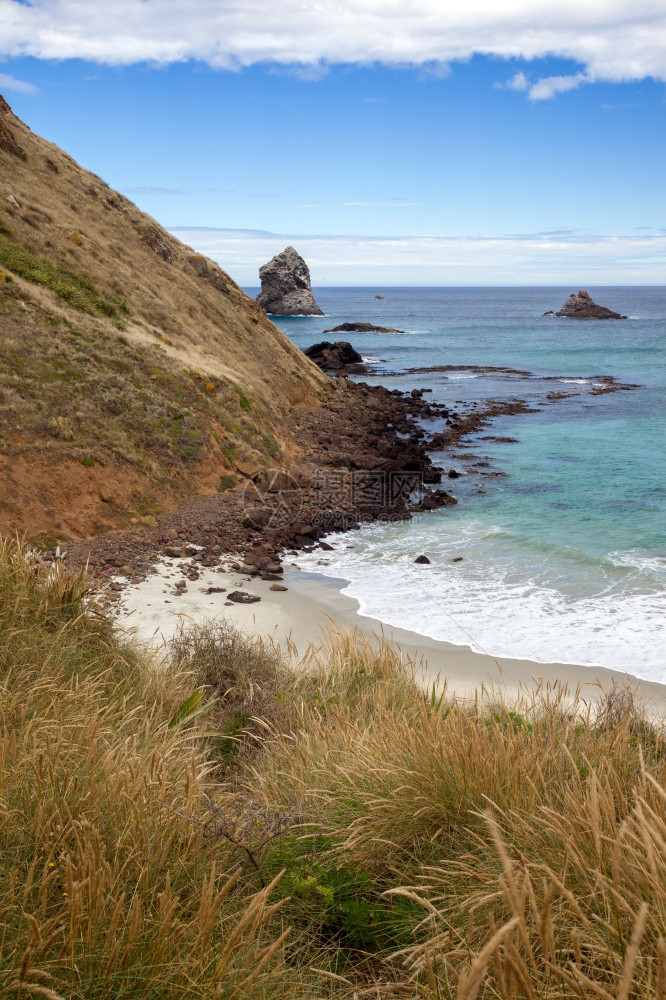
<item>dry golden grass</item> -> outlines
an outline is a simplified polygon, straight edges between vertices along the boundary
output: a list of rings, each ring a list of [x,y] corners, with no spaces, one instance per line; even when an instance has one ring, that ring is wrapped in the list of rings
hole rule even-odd
[[[201,370],[243,386],[249,395],[259,400],[267,416],[276,419],[288,406],[305,398],[313,399],[326,379],[217,265],[180,242],[101,179],[82,168],[62,150],[31,132],[2,102],[0,106],[0,121],[27,155],[24,161],[0,144],[0,166],[4,184],[0,220],[12,241],[31,250],[51,268],[74,274],[73,283],[90,280],[96,289],[96,298],[113,306],[126,325],[129,340],[172,342],[167,353],[188,365],[198,358]],[[68,299],[52,295],[53,306],[66,307]],[[30,293],[31,282],[16,279],[23,293]],[[4,200],[11,193],[19,207]],[[57,278],[59,289],[68,281]],[[0,267],[11,272],[11,262]]]
[[[180,635],[165,671],[119,641],[104,616],[84,609],[85,582],[34,559],[17,545],[3,544],[0,558],[0,994],[64,999],[205,997],[292,1000],[383,998],[422,1000],[583,1000],[664,1000],[666,993],[666,759],[663,729],[645,718],[627,689],[588,699],[559,687],[525,692],[511,706],[483,692],[471,703],[419,688],[395,649],[348,634],[337,634],[298,671],[289,673],[278,654],[219,624]]]
[[[170,725],[175,710],[192,691],[194,676],[182,670],[157,675],[135,651],[119,645],[105,619],[82,612],[83,582],[33,560],[16,546],[4,544],[0,552],[0,990],[1,996],[66,998],[177,997],[263,997],[287,982],[280,953],[289,928],[280,925],[280,901],[270,884],[258,891],[243,880],[234,847],[195,821],[206,812],[207,764],[199,736],[187,721]]]
[[[293,734],[278,736],[254,765],[253,784],[269,800],[287,801],[326,836],[328,857],[370,873],[383,898],[407,900],[422,907],[421,917],[410,924],[412,941],[395,950],[390,963],[401,966],[416,996],[458,998],[653,997],[666,997],[666,751],[663,732],[645,720],[627,690],[588,700],[563,688],[526,692],[511,706],[482,693],[472,705],[417,689],[388,646],[371,647],[356,637],[337,637],[328,655],[320,655],[301,685],[300,718]]]

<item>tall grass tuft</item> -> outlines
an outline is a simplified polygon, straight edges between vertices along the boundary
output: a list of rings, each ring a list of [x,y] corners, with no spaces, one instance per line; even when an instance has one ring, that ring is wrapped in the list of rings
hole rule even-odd
[[[416,685],[392,648],[349,636],[336,636],[327,654],[319,653],[301,684],[300,720],[295,730],[274,739],[254,766],[253,782],[269,798],[289,801],[320,834],[326,847],[317,860],[331,867],[351,866],[370,875],[377,899],[410,901],[421,913],[401,929],[403,946],[383,955],[385,972],[397,965],[405,972],[404,988],[417,996],[471,1000],[475,998],[666,998],[666,748],[663,731],[635,705],[630,689],[575,691],[537,686],[508,703],[485,691],[465,703]]]
[[[106,618],[84,609],[84,580],[34,558],[17,544],[0,544],[0,993],[3,997],[96,998],[174,997],[240,998],[279,995],[283,978],[282,944],[288,932],[279,919],[280,900],[273,883],[262,889],[246,880],[234,852],[224,840],[206,837],[203,825],[190,821],[205,812],[208,763],[196,730],[186,725],[169,727],[169,720],[192,690],[193,675],[174,671],[158,675],[141,654],[117,641]]]

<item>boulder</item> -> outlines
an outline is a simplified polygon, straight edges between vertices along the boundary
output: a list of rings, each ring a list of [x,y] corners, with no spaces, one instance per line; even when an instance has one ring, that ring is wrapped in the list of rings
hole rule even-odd
[[[257,298],[257,302],[267,313],[284,316],[293,315],[325,315],[315,301],[312,293],[309,269],[306,263],[293,247],[289,246],[260,268],[261,292]]]
[[[304,353],[326,372],[337,373],[365,374],[367,370],[361,355],[357,352],[349,342],[340,341],[334,343],[325,341],[313,345],[305,349]]]
[[[582,319],[626,319],[627,317],[595,303],[586,290],[579,290],[577,294],[573,293],[561,309],[553,314],[559,317],[564,317]],[[553,315],[552,310],[543,315]]]
[[[428,557],[424,555],[419,555],[414,561],[415,564],[427,565],[431,563],[431,561]]]
[[[235,591],[228,594],[228,601],[230,602],[242,604],[247,604],[259,602],[262,599],[258,596],[249,594],[249,593],[241,591]]]
[[[395,328],[389,328],[380,326],[365,322],[345,322],[337,326],[323,331],[324,333],[333,332],[358,332],[362,333],[369,332],[392,333],[404,333],[405,331]]]

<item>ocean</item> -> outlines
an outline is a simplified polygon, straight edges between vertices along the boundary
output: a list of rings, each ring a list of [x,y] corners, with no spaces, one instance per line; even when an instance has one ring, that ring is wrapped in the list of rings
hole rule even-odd
[[[516,397],[528,400],[537,412],[499,418],[443,464],[463,474],[442,484],[459,503],[400,524],[376,524],[330,539],[334,551],[299,555],[300,567],[345,582],[344,591],[358,600],[360,612],[389,624],[496,656],[611,667],[666,684],[666,289],[659,287],[588,288],[596,301],[630,317],[625,321],[580,321],[542,316],[546,310],[560,308],[573,288],[335,288],[314,290],[325,317],[275,318],[278,325],[301,349],[321,339],[350,340],[377,373],[364,380],[402,389],[429,387],[432,398],[462,410],[475,401]],[[398,334],[323,334],[324,329],[346,321],[365,321],[405,331]],[[639,388],[598,395],[588,394],[603,374]],[[465,370],[474,364],[529,371],[533,376]],[[446,372],[409,374],[406,369],[456,365]],[[416,566],[413,559],[423,553],[431,559],[430,566]],[[471,454],[490,464],[473,471]],[[483,439],[489,437],[516,438],[511,444]]]

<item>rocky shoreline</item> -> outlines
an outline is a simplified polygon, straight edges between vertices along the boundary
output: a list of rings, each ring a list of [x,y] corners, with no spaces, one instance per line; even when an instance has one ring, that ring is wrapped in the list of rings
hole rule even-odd
[[[301,455],[290,471],[266,471],[244,487],[205,497],[158,516],[156,525],[107,534],[69,544],[65,562],[72,569],[86,568],[90,579],[108,590],[107,598],[124,586],[112,578],[120,576],[134,583],[148,575],[161,559],[188,556],[192,560],[191,579],[196,579],[197,567],[229,566],[228,555],[237,557],[231,567],[276,582],[280,581],[283,554],[328,545],[323,539],[329,533],[349,530],[371,521],[409,519],[413,514],[457,503],[456,498],[439,485],[447,473],[434,464],[430,451],[450,451],[466,434],[475,433],[498,415],[530,411],[525,403],[510,400],[477,407],[464,414],[424,398],[425,389],[408,393],[338,378],[323,406],[299,409],[293,419],[293,430],[301,445]],[[497,473],[478,469],[479,474],[493,475]],[[450,469],[452,480],[459,474]]]
[[[201,497],[186,505],[157,516],[155,526],[110,533],[69,545],[66,564],[75,569],[87,568],[88,575],[113,602],[124,585],[116,577],[135,583],[149,575],[163,558],[190,558],[189,580],[195,581],[203,568],[228,568],[280,584],[284,554],[329,547],[324,536],[376,521],[408,520],[415,514],[458,503],[456,498],[440,486],[443,479],[456,480],[462,474],[450,464],[463,461],[465,473],[487,478],[505,475],[492,467],[486,456],[474,454],[460,441],[468,435],[477,435],[498,417],[535,412],[525,399],[514,397],[471,404],[464,412],[424,398],[429,389],[415,389],[409,392],[352,381],[339,374],[322,405],[295,410],[290,431],[301,450],[290,469],[265,470],[241,487]],[[608,378],[602,391],[632,388]],[[545,403],[579,393],[575,392],[547,394]],[[417,371],[443,371],[456,366],[440,366]],[[510,442],[516,439],[490,436],[485,439]],[[495,370],[478,365],[478,371]],[[531,373],[520,372],[529,382]]]

